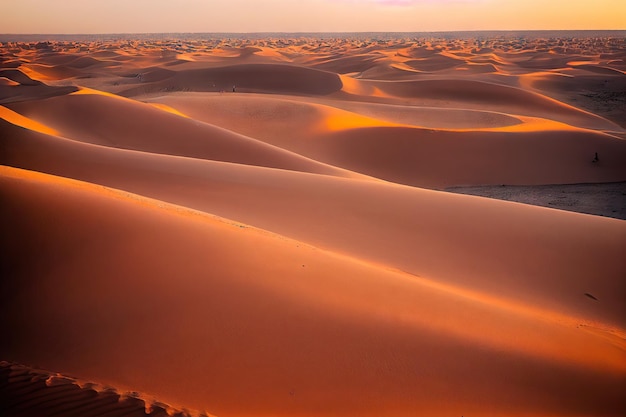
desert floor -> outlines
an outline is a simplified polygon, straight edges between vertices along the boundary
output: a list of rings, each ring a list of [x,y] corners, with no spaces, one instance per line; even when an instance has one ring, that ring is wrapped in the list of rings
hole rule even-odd
[[[624,416],[626,410],[626,35],[621,31],[613,37],[524,35],[405,38],[353,36],[287,37],[97,37],[42,41],[6,41],[0,44],[0,276],[0,414],[14,416],[115,416],[216,415],[221,417],[474,416]]]

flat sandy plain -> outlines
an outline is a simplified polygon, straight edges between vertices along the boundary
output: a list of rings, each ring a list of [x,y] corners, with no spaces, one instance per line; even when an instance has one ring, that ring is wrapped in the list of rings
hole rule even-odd
[[[626,414],[626,224],[624,220],[443,191],[472,188],[517,190],[532,203],[560,198],[540,193],[543,186],[557,193],[573,183],[586,202],[608,188],[613,207],[594,201],[599,214],[621,217],[626,177],[626,32],[606,33],[495,33],[410,35],[212,36],[207,35],[27,38],[0,36],[0,207],[2,223],[0,275],[0,414],[12,416],[115,416],[216,415],[221,417],[474,416],[622,416]]]

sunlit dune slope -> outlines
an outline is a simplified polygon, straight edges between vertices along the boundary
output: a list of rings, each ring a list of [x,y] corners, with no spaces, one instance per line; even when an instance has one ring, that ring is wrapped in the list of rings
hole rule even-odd
[[[101,147],[28,131],[5,123],[1,133],[7,138],[0,163],[109,186],[233,219],[311,244],[416,275],[435,277],[440,282],[538,305],[543,308],[623,326],[625,310],[621,297],[624,289],[623,275],[626,269],[620,252],[626,237],[621,221],[466,196],[429,191],[369,180],[359,181],[273,169]],[[596,305],[584,293],[590,293],[602,301]]]
[[[626,179],[626,141],[614,137],[589,131],[541,131],[459,132],[398,127],[375,127],[339,131],[320,136],[317,141],[302,143],[295,151],[321,161],[372,176],[399,183],[430,188],[440,188],[453,185],[486,184],[543,184],[622,181]],[[594,163],[595,152],[602,156],[601,163]]]
[[[0,306],[0,323],[12,336],[10,344],[0,344],[1,355],[88,379],[149,393],[171,403],[231,416],[276,416],[411,415],[425,413],[434,416],[471,414],[500,416],[593,414],[618,416],[626,410],[621,388],[626,370],[623,339],[578,325],[576,319],[524,309],[493,299],[482,299],[399,272],[364,263],[227,220],[89,184],[2,167],[2,219],[11,219],[10,234],[2,234],[1,244],[8,261],[3,263],[2,291],[13,296]]]

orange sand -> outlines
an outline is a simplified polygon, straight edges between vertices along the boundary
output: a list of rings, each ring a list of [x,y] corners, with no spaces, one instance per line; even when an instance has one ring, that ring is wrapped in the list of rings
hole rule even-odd
[[[63,377],[2,363],[1,375],[9,381],[0,392],[20,393],[14,409],[41,415],[41,397],[72,417],[95,407],[87,398],[115,398],[108,415],[119,416],[136,406],[154,405],[155,414],[199,409],[221,417],[406,416],[617,416],[626,414],[626,278],[626,225],[625,221],[437,191],[458,185],[532,185],[626,181],[626,107],[604,106],[603,99],[619,100],[626,69],[623,47],[614,38],[590,41],[583,38],[555,40],[490,39],[477,47],[475,40],[399,40],[383,43],[364,39],[136,40],[113,42],[56,42],[43,49],[20,43],[4,43],[0,52],[8,67],[0,70],[0,215],[3,220],[0,302],[0,360],[59,372]],[[29,375],[62,384],[54,390],[21,386]],[[120,396],[100,387],[90,395],[83,380],[134,394]]]

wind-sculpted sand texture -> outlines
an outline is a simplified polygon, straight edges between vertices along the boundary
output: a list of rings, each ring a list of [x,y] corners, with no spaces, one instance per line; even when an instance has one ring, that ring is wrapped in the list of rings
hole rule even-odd
[[[211,417],[207,413],[201,412],[175,409],[163,403],[147,398],[136,392],[121,392],[113,387],[101,385],[52,372],[30,368],[16,363],[0,362],[0,402],[3,407],[3,415],[48,417],[57,416],[80,417],[113,416],[140,417]]]
[[[279,37],[181,38],[154,37],[2,43],[0,54],[0,214],[2,218],[0,288],[0,414],[11,416],[273,416],[620,416],[626,414],[626,221],[554,208],[620,217],[626,171],[626,58],[625,33],[610,37],[467,36],[456,38]],[[444,191],[478,194],[529,203],[523,204]]]

